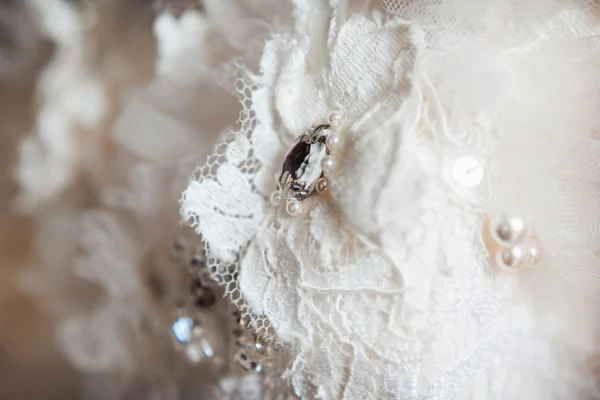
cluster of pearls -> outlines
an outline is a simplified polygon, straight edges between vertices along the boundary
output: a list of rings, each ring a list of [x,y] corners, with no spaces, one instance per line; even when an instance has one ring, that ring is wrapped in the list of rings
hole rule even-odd
[[[328,190],[328,182],[326,176],[336,168],[336,162],[335,153],[338,152],[342,145],[342,139],[339,133],[333,130],[341,123],[341,115],[335,112],[328,115],[328,124],[321,126],[326,129],[318,130],[318,134],[313,134],[312,138],[322,138],[319,140],[324,140],[326,155],[323,155],[317,165],[322,170],[322,175],[314,184],[314,191],[317,193],[322,193]],[[273,205],[278,206],[285,203],[285,209],[288,215],[295,217],[301,215],[303,211],[302,199],[287,195],[280,189],[271,194],[270,200]],[[296,141],[301,143],[301,138],[310,136],[306,132]],[[278,176],[276,180],[280,181],[282,177]]]
[[[529,267],[534,265],[539,261],[540,255],[539,245],[532,233],[531,229],[522,218],[515,216],[509,216],[502,214],[490,220],[488,226],[488,232],[493,240],[493,244],[488,244],[495,263],[501,270],[512,272],[520,270],[525,267]]]

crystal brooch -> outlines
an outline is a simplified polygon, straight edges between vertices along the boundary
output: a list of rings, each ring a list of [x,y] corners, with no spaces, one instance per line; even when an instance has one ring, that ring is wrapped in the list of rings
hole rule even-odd
[[[330,124],[320,124],[310,128],[298,137],[286,154],[281,170],[277,178],[277,187],[285,199],[303,200],[318,192],[326,189],[324,182],[325,174],[334,168],[335,162],[331,155],[340,142],[339,135],[332,131]]]

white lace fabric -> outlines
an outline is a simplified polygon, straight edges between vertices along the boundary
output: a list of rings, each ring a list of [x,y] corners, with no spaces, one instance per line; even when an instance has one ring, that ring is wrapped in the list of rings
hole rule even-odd
[[[589,299],[561,279],[552,268],[583,278],[574,259],[560,258],[564,253],[585,255],[577,245],[547,246],[549,256],[538,270],[515,275],[498,273],[488,264],[487,253],[480,236],[486,216],[507,207],[525,211],[540,229],[539,238],[562,238],[570,222],[551,230],[552,212],[574,217],[578,212],[562,214],[565,205],[555,189],[551,210],[540,205],[542,198],[531,190],[553,181],[553,148],[529,156],[531,171],[523,175],[521,159],[504,157],[506,150],[517,154],[546,137],[558,138],[569,123],[575,144],[587,143],[595,119],[572,119],[588,110],[569,107],[548,118],[549,109],[560,109],[559,102],[538,103],[555,90],[581,105],[584,93],[580,74],[566,87],[554,83],[594,65],[598,55],[590,50],[597,38],[585,4],[560,5],[552,2],[527,10],[511,3],[484,3],[459,17],[469,2],[387,4],[408,19],[354,15],[346,20],[339,8],[314,19],[305,1],[295,3],[295,32],[275,36],[265,44],[259,75],[242,70],[235,84],[243,99],[239,130],[228,134],[205,166],[199,168],[182,197],[182,215],[203,236],[214,274],[222,279],[232,300],[247,313],[254,315],[255,327],[294,349],[289,369],[296,390],[304,398],[347,399],[416,398],[577,398],[597,395],[583,360],[592,345],[592,318],[575,335],[569,327],[575,318],[567,312],[570,306],[586,310]],[[268,201],[284,154],[295,138],[311,124],[323,122],[331,111],[341,112],[344,148],[330,182],[330,192],[302,202],[306,211],[299,217],[291,217]],[[484,172],[474,186],[460,180],[451,168],[464,155],[476,160]],[[557,306],[543,288],[529,286],[535,280],[546,282],[569,306]],[[569,165],[589,165],[569,152]],[[585,268],[593,275],[599,270],[596,258]],[[432,18],[444,16],[439,24],[431,25]],[[594,235],[584,245],[598,244]]]
[[[289,380],[298,396],[307,399],[562,399],[599,398],[588,359],[597,349],[597,298],[592,295],[600,283],[599,153],[597,107],[600,95],[597,4],[588,1],[394,0],[373,1],[313,0],[204,0],[204,12],[189,11],[178,17],[161,13],[154,26],[158,42],[155,80],[130,94],[109,138],[96,134],[110,108],[103,81],[84,66],[85,43],[75,12],[60,1],[30,0],[43,17],[45,32],[60,45],[55,58],[39,81],[40,110],[34,132],[24,144],[17,176],[23,189],[21,204],[30,210],[59,200],[38,218],[36,249],[40,266],[26,282],[58,320],[57,340],[77,370],[97,376],[116,374],[125,382],[138,373],[153,381],[136,398],[185,397],[154,340],[169,329],[170,295],[166,311],[150,300],[147,276],[154,250],[166,252],[178,227],[175,200],[194,166],[200,165],[181,198],[181,216],[192,223],[205,242],[211,271],[225,286],[229,299],[251,317],[254,329],[286,347],[273,362],[284,378],[265,391],[264,378],[226,376],[214,391],[233,399],[276,398]],[[332,111],[342,116],[339,129],[343,143],[327,192],[303,201],[304,214],[294,218],[269,201],[284,155],[294,140],[312,124],[324,122]],[[525,217],[541,244],[543,257],[536,267],[511,274],[495,269],[481,234],[489,217],[505,210]],[[62,196],[89,161],[80,156],[110,143],[111,153],[97,178],[97,197],[92,207]],[[224,128],[234,122],[241,108],[238,129],[227,131],[205,164],[205,152]],[[126,397],[122,381],[93,394],[115,399]],[[168,264],[156,268],[172,293],[176,278]]]

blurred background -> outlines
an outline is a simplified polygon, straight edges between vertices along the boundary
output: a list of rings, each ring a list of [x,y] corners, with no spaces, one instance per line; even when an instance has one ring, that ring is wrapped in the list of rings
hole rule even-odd
[[[14,177],[20,141],[34,128],[36,114],[39,104],[36,94],[36,85],[42,72],[52,59],[57,49],[56,43],[46,35],[31,3],[24,0],[1,0],[0,5],[0,399],[78,399],[81,393],[81,377],[65,360],[57,348],[52,323],[30,294],[24,292],[20,283],[21,272],[28,267],[32,252],[34,227],[27,213],[18,212],[15,202],[18,192]],[[150,79],[154,69],[155,41],[151,26],[158,8],[171,6],[147,0],[61,0],[90,20],[90,25],[84,36],[89,50],[85,60],[96,74],[104,74],[113,59],[118,59],[129,68],[121,68],[121,76],[112,83],[114,93]],[[83,173],[79,180],[91,179],[91,174]]]

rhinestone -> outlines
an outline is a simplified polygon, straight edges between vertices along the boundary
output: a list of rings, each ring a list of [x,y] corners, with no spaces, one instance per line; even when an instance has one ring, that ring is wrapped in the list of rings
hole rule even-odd
[[[256,361],[250,360],[248,356],[243,352],[239,352],[235,357],[234,359],[237,364],[243,369],[246,371],[250,371],[261,372],[262,368]]]
[[[210,357],[214,356],[214,350],[206,340],[202,340],[200,344],[201,344],[202,349],[205,356],[210,358]]]
[[[255,362],[250,362],[250,367],[253,371],[261,373],[260,372],[262,371],[262,367],[258,364]]]
[[[196,294],[195,305],[201,308],[206,308],[212,306],[216,303],[216,298],[212,290],[207,288],[203,288],[202,290],[197,290]]]
[[[185,343],[189,342],[192,336],[192,331],[194,326],[194,322],[192,318],[187,316],[184,316],[177,319],[173,325],[172,328],[175,338],[181,343]]]
[[[192,343],[190,344],[189,344],[184,348],[184,352],[189,362],[193,364],[196,364],[203,360],[201,350],[196,344]]]
[[[287,154],[284,161],[278,183],[278,188],[287,194],[288,198],[292,197],[302,201],[314,192],[316,183],[323,175],[322,160],[329,155],[329,150],[326,144],[328,125],[320,125],[316,127],[308,130],[297,139]]]
[[[184,353],[187,358],[191,363],[196,364],[206,359],[214,356],[215,354],[214,350],[208,341],[204,339],[185,344]]]

